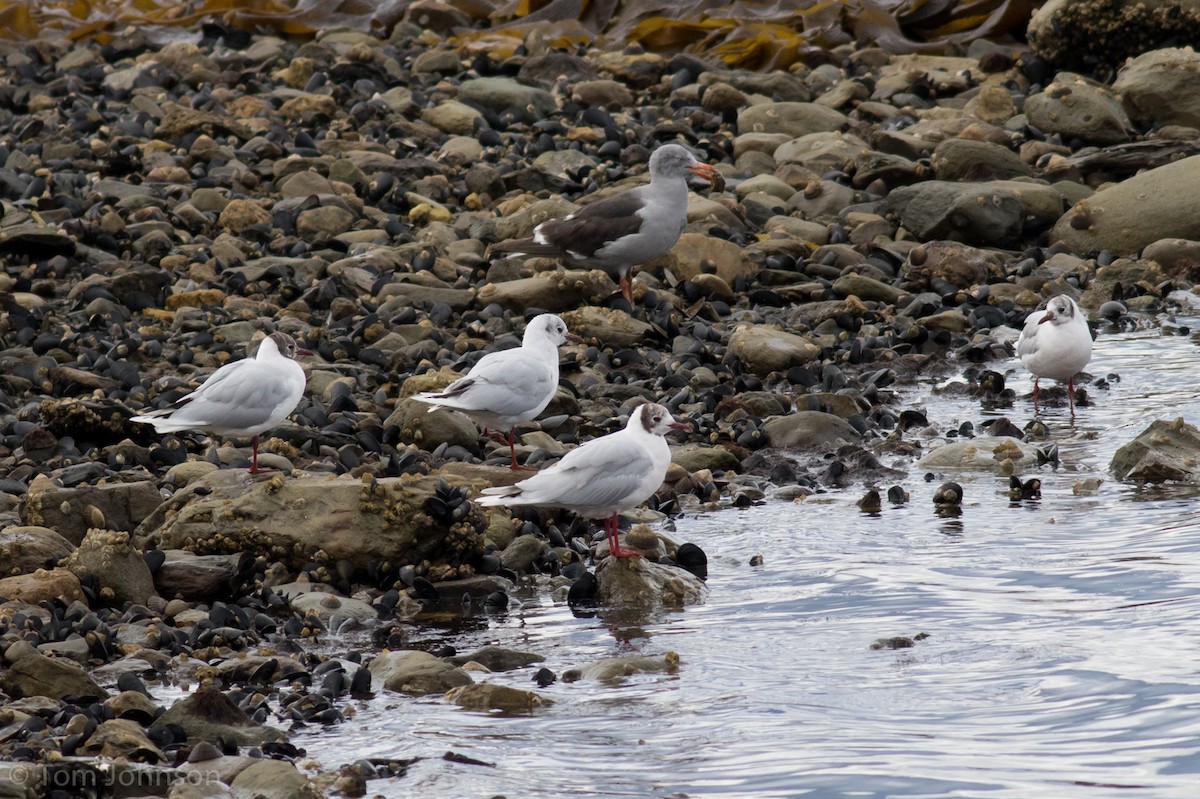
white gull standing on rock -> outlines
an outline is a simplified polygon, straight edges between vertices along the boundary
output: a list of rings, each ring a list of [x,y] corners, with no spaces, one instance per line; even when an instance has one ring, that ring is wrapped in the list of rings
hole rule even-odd
[[[649,161],[650,183],[588,204],[569,216],[544,222],[536,226],[532,238],[508,240],[492,245],[491,252],[560,258],[577,267],[598,268],[618,278],[625,299],[632,301],[631,272],[634,267],[665,254],[676,244],[687,223],[688,175],[702,176],[717,191],[723,190],[724,183],[719,172],[712,166],[699,161],[680,144],[665,144],[655,150]]]
[[[520,347],[486,354],[463,376],[440,391],[419,393],[414,399],[433,405],[431,412],[439,408],[458,410],[468,415],[484,428],[484,435],[510,445],[511,469],[520,468],[515,455],[515,425],[535,418],[546,408],[557,390],[559,374],[558,347],[566,341],[580,341],[579,337],[570,334],[561,318],[552,314],[540,314],[527,325]],[[508,431],[506,439],[497,432],[489,434],[488,428]]]
[[[1058,295],[1049,300],[1044,311],[1036,310],[1028,316],[1016,346],[1016,352],[1025,366],[1034,376],[1033,404],[1037,414],[1038,380],[1042,377],[1068,382],[1068,394],[1071,412],[1074,416],[1074,400],[1073,377],[1087,365],[1091,358],[1093,342],[1084,312],[1070,297]]]
[[[675,429],[688,429],[688,425],[675,421],[666,407],[652,402],[636,408],[623,429],[586,443],[568,453],[555,464],[513,485],[484,489],[479,504],[485,506],[528,506],[564,508],[586,518],[604,518],[609,550],[614,557],[627,557],[640,554],[620,547],[618,535],[618,513],[636,507],[650,497],[661,485],[671,460],[670,449],[663,435]]]
[[[256,356],[225,364],[212,374],[200,387],[174,402],[171,407],[132,417],[131,421],[152,425],[160,433],[196,430],[219,436],[252,436],[252,465],[248,471],[252,474],[275,471],[271,469],[260,469],[257,464],[259,434],[275,427],[293,411],[303,395],[306,379],[303,369],[295,358],[299,351],[293,337],[276,331],[261,341]]]

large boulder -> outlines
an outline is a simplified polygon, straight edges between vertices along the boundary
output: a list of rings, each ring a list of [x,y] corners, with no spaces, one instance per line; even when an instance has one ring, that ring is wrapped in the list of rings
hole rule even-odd
[[[1016,195],[1007,189],[986,183],[965,183],[934,180],[895,188],[881,205],[885,213],[892,214],[921,241],[945,239],[983,246],[1015,246],[1019,244],[1025,208]]]
[[[1179,418],[1173,421],[1155,420],[1132,441],[1119,448],[1112,458],[1110,468],[1118,479],[1151,482],[1178,481],[1194,483],[1200,483],[1200,465],[1195,456],[1200,449],[1200,430]]]
[[[79,580],[73,573],[64,568],[53,569],[38,569],[32,573],[17,575],[0,579],[0,597],[12,600],[19,600],[32,604],[61,599],[67,602],[81,601],[87,603]]]
[[[68,487],[58,486],[48,475],[39,475],[32,480],[22,506],[22,518],[27,525],[37,525],[53,529],[73,544],[80,543],[89,528],[99,527],[115,530],[132,531],[163,502],[156,483],[149,481]]]
[[[1142,172],[1097,192],[1090,197],[1076,203],[1053,227],[1050,238],[1064,243],[1072,252],[1084,254],[1107,249],[1117,255],[1133,254],[1148,244],[1164,238],[1200,239],[1200,215],[1193,210],[1195,187],[1200,181],[1200,156],[1193,156]]]
[[[82,580],[86,577],[95,578],[100,586],[100,599],[109,604],[120,605],[126,603],[145,604],[155,593],[153,577],[141,553],[130,544],[130,536],[127,532],[96,529],[88,531],[78,548],[61,564]]]
[[[60,560],[70,555],[74,548],[72,544],[52,529],[36,526],[14,526],[0,530],[0,576],[27,574],[41,568],[51,568]]]
[[[0,670],[0,688],[13,697],[42,696],[57,700],[68,696],[108,698],[108,692],[98,686],[80,666],[68,661],[43,655],[27,642],[20,640],[8,646],[3,655],[9,668]]]
[[[704,582],[690,572],[676,566],[657,563],[643,557],[617,558],[609,557],[601,560],[594,573],[598,582],[597,598],[605,605],[651,609],[663,607],[680,607],[701,602],[707,591]]]
[[[1200,127],[1200,55],[1189,47],[1152,50],[1133,59],[1122,68],[1113,86],[1130,117],[1142,124],[1181,125],[1196,128]]]
[[[247,551],[298,569],[312,561],[342,565],[358,570],[428,562],[427,575],[431,580],[449,579],[473,573],[462,561],[473,558],[481,550],[486,521],[478,509],[466,502],[465,495],[432,477],[418,476],[360,480],[347,477],[274,477],[257,481],[243,471],[221,470],[196,480],[169,500],[138,529],[137,540],[145,547],[185,549],[200,554],[233,554]]]
[[[919,469],[930,471],[992,471],[1004,474],[1013,474],[1039,465],[1039,453],[1035,447],[1010,436],[981,436],[970,440],[949,442],[938,447],[920,459],[916,464]]]
[[[1057,74],[1054,80],[1041,92],[1026,98],[1024,110],[1030,124],[1045,132],[1059,134],[1065,139],[1078,139],[1089,144],[1108,145],[1129,141],[1132,125],[1120,102],[1108,88],[1073,73],[1065,72]]]
[[[262,759],[239,772],[229,785],[235,799],[318,799],[326,794],[319,789],[288,760]]]
[[[795,413],[769,418],[761,428],[769,446],[777,448],[800,450],[815,449],[858,441],[862,436],[851,424],[836,415],[819,411],[799,411]]]
[[[219,690],[211,686],[201,686],[195,691],[172,705],[151,725],[151,732],[170,724],[176,724],[183,728],[191,745],[203,740],[219,745],[221,741],[228,741],[244,746],[259,746],[267,742],[286,741],[286,735],[278,729],[253,722],[233,701]]]
[[[741,361],[744,369],[754,374],[765,376],[775,371],[786,371],[792,367],[806,364],[819,355],[821,347],[804,337],[765,325],[739,325],[730,336],[726,357],[736,357]]]
[[[1097,63],[1107,66],[1119,66],[1127,59],[1163,46],[1200,40],[1200,0],[1113,0],[1102,2],[1091,0],[1047,0],[1032,16],[1027,31],[1028,38],[1035,51],[1050,61],[1074,67],[1094,69]]]
[[[473,449],[478,442],[479,434],[474,423],[462,413],[436,407],[418,400],[409,398],[398,401],[393,412],[384,423],[386,427],[397,426],[400,431],[400,440],[431,452],[443,443]]]

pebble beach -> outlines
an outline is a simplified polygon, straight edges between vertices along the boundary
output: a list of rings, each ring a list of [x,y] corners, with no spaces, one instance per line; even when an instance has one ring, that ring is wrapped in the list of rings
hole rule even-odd
[[[76,796],[79,786],[122,784],[130,797],[379,796],[371,782],[404,774],[400,759],[313,765],[290,739],[287,725],[353,727],[358,701],[420,697],[483,714],[536,714],[552,702],[538,691],[557,680],[602,693],[613,679],[688,668],[669,647],[627,648],[565,670],[543,668],[543,653],[504,646],[411,646],[431,629],[485,621],[520,595],[594,614],[597,607],[687,608],[707,600],[712,563],[670,523],[677,514],[853,494],[866,512],[886,503],[962,504],[954,470],[988,469],[1013,480],[1016,501],[1036,495],[1030,473],[1060,459],[1056,430],[1030,414],[1004,367],[1027,316],[1055,294],[1072,296],[1099,335],[1159,325],[1170,335],[1192,335],[1173,315],[1195,316],[1199,302],[1200,54],[1173,45],[1198,12],[1186,9],[1173,25],[1134,3],[1108,28],[1087,2],[1055,1],[1017,25],[913,49],[894,37],[814,36],[759,63],[666,36],[597,34],[584,19],[508,20],[426,0],[328,24],[238,26],[217,15],[167,27],[108,23],[102,36],[0,38],[0,797]],[[553,312],[580,341],[559,346],[559,388],[537,420],[517,424],[515,452],[526,468],[548,468],[570,449],[620,429],[639,405],[660,402],[685,429],[668,434],[673,460],[656,494],[621,519],[624,543],[644,557],[610,558],[601,527],[562,511],[479,506],[480,490],[517,481],[508,444],[486,438],[469,418],[413,399],[457,380],[486,354],[519,346],[527,322]],[[647,182],[649,156],[665,143],[682,144],[720,177],[691,184],[685,230],[669,253],[637,267],[628,301],[611,275],[542,257],[496,256],[491,245],[532,235],[536,225]],[[253,476],[247,439],[156,430],[131,418],[167,406],[277,331],[295,339],[308,382],[290,418],[262,436]],[[1116,480],[1198,482],[1200,432],[1181,419],[1146,419],[1146,431],[1111,460]],[[946,396],[1013,411],[976,426],[931,417],[902,398],[932,379]],[[1040,403],[1087,412],[1121,376],[1087,370],[1067,387],[1043,379]],[[1138,32],[1139,52],[1104,50],[1117,23]],[[926,497],[910,497],[897,483],[922,472],[939,475]],[[920,646],[921,638],[880,639],[880,648]],[[488,677],[521,670],[523,690]]]

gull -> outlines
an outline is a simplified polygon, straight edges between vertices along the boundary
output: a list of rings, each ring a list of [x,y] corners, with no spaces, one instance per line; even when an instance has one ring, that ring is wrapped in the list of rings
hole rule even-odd
[[[618,514],[641,504],[661,486],[671,459],[669,447],[663,436],[672,430],[688,429],[688,425],[674,421],[667,408],[654,402],[638,406],[623,429],[588,442],[569,452],[555,464],[513,485],[484,489],[479,504],[485,506],[528,506],[565,508],[585,518],[603,518],[610,552],[614,557],[622,558],[640,554],[620,547],[618,535]]]
[[[524,333],[521,347],[485,354],[471,369],[468,374],[454,381],[441,391],[419,393],[413,399],[433,405],[430,412],[442,407],[463,412],[482,426],[484,435],[510,446],[511,469],[520,469],[515,452],[515,424],[536,418],[546,407],[556,392],[559,375],[558,347],[566,341],[581,341],[579,337],[569,333],[563,320],[554,314],[541,314],[530,321]],[[489,428],[508,429],[507,439],[498,432],[488,433]]]
[[[1033,403],[1037,414],[1038,382],[1041,377],[1068,382],[1068,392],[1071,414],[1074,415],[1074,400],[1073,377],[1087,365],[1091,358],[1093,342],[1083,311],[1070,297],[1059,295],[1049,299],[1044,312],[1036,311],[1029,315],[1017,342],[1016,351],[1025,367],[1034,375]]]
[[[687,223],[688,177],[694,175],[704,178],[715,191],[723,190],[724,180],[713,166],[702,163],[680,144],[665,144],[655,150],[649,161],[650,183],[591,203],[569,216],[544,222],[536,226],[532,238],[509,240],[492,245],[491,252],[560,258],[577,267],[599,268],[618,279],[625,299],[632,302],[631,273],[634,267],[665,254],[676,244]]]
[[[298,353],[312,354],[298,349],[294,339],[285,333],[275,332],[262,339],[255,357],[226,364],[214,372],[199,388],[174,402],[170,407],[133,417],[131,421],[152,425],[158,433],[197,430],[215,435],[236,437],[251,436],[253,452],[249,474],[275,471],[257,466],[259,434],[275,427],[291,413],[300,401],[306,384],[303,368],[295,359]]]

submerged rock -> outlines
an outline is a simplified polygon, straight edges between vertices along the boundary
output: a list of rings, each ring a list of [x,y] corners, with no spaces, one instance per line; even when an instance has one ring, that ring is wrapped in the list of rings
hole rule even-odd
[[[966,441],[955,441],[939,446],[920,459],[915,466],[920,469],[933,471],[944,470],[989,471],[1005,474],[1011,474],[1034,467],[1039,463],[1039,454],[1036,447],[1009,436],[982,436]]]
[[[692,573],[676,567],[657,563],[643,557],[619,558],[608,557],[601,561],[594,572],[599,585],[597,597],[601,603],[608,605],[643,608],[676,607],[699,603],[708,591],[703,581]]]
[[[464,670],[423,651],[403,650],[392,652],[384,652],[373,659],[368,667],[374,683],[388,690],[415,695],[442,693],[456,687],[470,684],[474,681]]]
[[[535,709],[553,704],[554,702],[533,692],[508,686],[489,683],[474,683],[453,688],[444,695],[447,701],[469,710],[496,710],[508,712],[531,712]]]
[[[200,686],[195,692],[176,702],[155,720],[150,730],[162,729],[171,724],[179,725],[187,734],[189,743],[204,741],[219,745],[224,741],[231,741],[243,746],[256,746],[268,742],[286,740],[286,735],[280,730],[253,722],[232,700],[219,690],[210,686]]]

